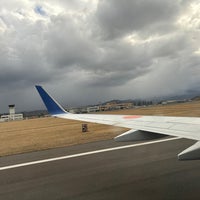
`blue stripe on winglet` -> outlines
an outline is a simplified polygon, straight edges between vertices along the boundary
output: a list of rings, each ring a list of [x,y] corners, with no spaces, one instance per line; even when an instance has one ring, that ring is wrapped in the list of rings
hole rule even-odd
[[[43,101],[49,113],[49,114],[54,115],[59,114],[63,114],[67,112],[51,97],[41,86],[35,85],[37,86],[35,86]]]

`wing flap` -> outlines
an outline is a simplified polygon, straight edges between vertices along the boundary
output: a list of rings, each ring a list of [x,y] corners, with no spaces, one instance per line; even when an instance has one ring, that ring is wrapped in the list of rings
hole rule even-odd
[[[200,159],[200,141],[197,142],[193,145],[186,149],[182,152],[179,154],[178,155],[178,159],[181,160],[191,160]]]
[[[161,138],[166,136],[166,135],[154,133],[138,130],[134,130],[132,129],[114,138],[115,141],[119,142],[134,141],[149,140]]]

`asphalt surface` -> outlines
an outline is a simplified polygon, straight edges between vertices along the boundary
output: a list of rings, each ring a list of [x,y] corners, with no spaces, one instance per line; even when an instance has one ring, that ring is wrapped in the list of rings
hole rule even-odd
[[[194,141],[182,139],[146,145],[130,148],[77,157],[39,164],[36,164],[12,169],[0,170],[0,199],[5,200],[21,200],[46,199],[50,200],[63,199],[81,200],[108,199],[134,199],[138,200],[143,199],[189,199],[199,199],[200,177],[200,161],[177,161],[177,154],[194,143]],[[74,154],[101,149],[130,144],[133,143],[118,143],[108,140],[69,147],[4,157],[0,157],[0,167],[27,162],[56,157]]]

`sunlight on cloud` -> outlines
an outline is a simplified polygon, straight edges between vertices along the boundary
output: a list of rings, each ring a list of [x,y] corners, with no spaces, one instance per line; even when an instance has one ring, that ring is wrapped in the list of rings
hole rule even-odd
[[[186,11],[182,16],[180,16],[177,22],[178,25],[182,28],[186,30],[189,30],[198,29],[200,25],[200,3],[195,2],[195,3],[190,4],[190,5]]]
[[[5,32],[5,31],[7,28],[6,24],[4,22],[1,18],[0,16],[0,32]]]
[[[153,34],[155,35],[150,35],[150,36],[146,38],[142,38],[137,34],[130,34],[130,35],[123,37],[123,41],[134,46],[135,45],[139,45],[149,43],[154,42],[165,39],[170,37],[172,37],[170,36],[174,34],[160,35]]]
[[[200,57],[200,48],[194,52],[194,54],[199,55]]]

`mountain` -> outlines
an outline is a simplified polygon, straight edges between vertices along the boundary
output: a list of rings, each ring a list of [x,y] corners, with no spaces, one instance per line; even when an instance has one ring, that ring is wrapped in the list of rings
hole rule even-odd
[[[195,101],[200,101],[200,96],[195,96],[197,97],[194,97],[190,100]]]

